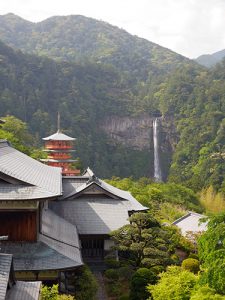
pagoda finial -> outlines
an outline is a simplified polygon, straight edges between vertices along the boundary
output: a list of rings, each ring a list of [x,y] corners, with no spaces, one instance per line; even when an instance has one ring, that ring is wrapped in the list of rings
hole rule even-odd
[[[60,132],[61,132],[60,125],[60,112],[58,112],[57,125],[57,131]]]

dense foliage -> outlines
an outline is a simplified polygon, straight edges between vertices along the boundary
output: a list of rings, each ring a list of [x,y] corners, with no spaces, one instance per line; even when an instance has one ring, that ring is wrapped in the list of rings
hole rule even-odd
[[[154,300],[188,300],[191,298],[191,294],[194,288],[198,281],[198,276],[188,271],[182,269],[179,267],[172,266],[174,267],[168,267],[168,270],[160,275],[160,280],[156,285],[152,285],[148,286],[148,288]]]
[[[225,133],[225,62],[208,71],[191,61],[166,49],[140,38],[132,36],[124,31],[105,23],[80,16],[54,17],[40,23],[34,24],[10,14],[0,18],[0,37],[7,43],[24,51],[54,58],[59,62],[15,52],[1,43],[0,48],[1,61],[0,70],[0,93],[1,115],[13,114],[28,123],[34,133],[38,133],[40,138],[54,131],[57,110],[62,112],[62,127],[70,134],[78,138],[78,153],[85,166],[89,165],[106,178],[113,175],[141,177],[152,174],[148,150],[139,150],[116,143],[101,130],[101,122],[114,115],[121,116],[148,115],[153,116],[157,113],[169,118],[169,122],[175,126],[177,143],[172,160],[169,176],[171,182],[181,183],[196,190],[211,186],[217,191],[224,192],[225,180],[224,145]],[[174,133],[168,133],[169,138]]]
[[[173,257],[176,247],[180,247],[180,239],[176,237],[179,236],[178,232],[171,230],[170,227],[162,227],[159,222],[148,213],[134,213],[129,219],[129,224],[125,225],[117,230],[112,232],[111,236],[115,243],[115,248],[120,251],[122,257],[126,260],[135,268],[143,267],[152,268],[156,267],[162,270],[166,266],[176,262],[176,257]]]
[[[199,249],[199,256],[202,262],[203,266],[205,270],[203,278],[208,283],[210,287],[215,289],[218,293],[225,294],[225,284],[224,280],[225,276],[225,213],[220,214],[215,216],[211,218],[208,224],[208,229],[199,239],[198,247]]]
[[[158,219],[165,222],[172,222],[180,217],[185,214],[188,210],[192,210],[200,212],[202,211],[198,198],[194,192],[190,189],[183,186],[179,184],[169,183],[153,183],[150,179],[146,178],[140,178],[139,180],[135,180],[131,178],[127,178],[121,179],[114,176],[111,180],[107,180],[107,182],[114,186],[123,190],[127,190],[141,203],[145,206],[151,209],[151,213]]]
[[[41,291],[41,299],[44,300],[75,300],[75,298],[73,296],[64,294],[59,294],[58,289],[58,285],[54,284],[56,285],[50,286],[42,286]]]

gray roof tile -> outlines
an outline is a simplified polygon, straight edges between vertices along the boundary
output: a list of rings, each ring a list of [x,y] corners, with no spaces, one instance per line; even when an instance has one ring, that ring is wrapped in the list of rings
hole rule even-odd
[[[0,300],[4,300],[6,295],[9,278],[10,271],[12,262],[12,255],[10,254],[0,254]]]
[[[40,295],[41,282],[37,281],[35,282],[31,282],[17,281],[15,285],[9,290],[6,296],[6,300],[38,300]]]
[[[66,135],[59,131],[57,131],[57,132],[47,137],[46,137],[42,139],[47,141],[49,140],[64,141],[73,141],[77,139],[70,137],[67,135]]]
[[[206,231],[207,229],[207,222],[205,222],[201,223],[200,221],[201,219],[206,218],[206,216],[193,212],[188,212],[186,215],[173,222],[173,225],[175,225],[179,228],[180,228],[182,233],[184,236],[189,232],[197,233],[199,232]]]
[[[44,242],[39,241],[35,243],[22,242],[24,243],[10,242],[6,242],[2,243],[1,248],[1,253],[9,253],[13,254],[14,270],[17,271],[25,271],[23,270],[32,271],[51,270],[55,270],[71,268],[82,265],[82,261],[76,261],[60,253],[52,247],[48,245],[45,238]],[[63,247],[62,242],[59,246]]]
[[[128,212],[127,208],[123,203],[127,201],[116,200],[107,198],[94,198],[90,199],[89,197],[80,199],[63,201],[58,201],[50,204],[51,208],[58,214],[69,222],[77,226],[78,232],[80,234],[109,234],[113,230],[117,229],[126,224],[128,224]]]
[[[76,226],[70,223],[64,219],[57,215],[52,211],[49,209],[42,211],[41,233],[46,236],[56,240],[60,242],[68,244],[77,248],[80,248],[79,240]]]
[[[44,198],[44,191],[46,194],[45,198],[50,196],[52,197],[61,195],[62,190],[61,183],[61,168],[50,167],[41,163],[22,153],[13,148],[6,142],[0,140],[0,172],[16,179],[29,185],[35,186],[39,188],[41,193],[40,196]]]

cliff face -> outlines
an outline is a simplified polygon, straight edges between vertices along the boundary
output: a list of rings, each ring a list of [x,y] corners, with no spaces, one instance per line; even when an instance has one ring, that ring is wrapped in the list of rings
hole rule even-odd
[[[149,176],[153,176],[154,171],[153,168],[154,163],[153,158],[154,153],[153,136],[153,121],[156,117],[149,116],[144,114],[137,117],[119,117],[113,116],[109,117],[102,122],[100,126],[103,131],[108,135],[114,145],[120,144],[134,150],[143,151],[148,151],[150,158]],[[164,181],[167,177],[172,155],[174,151],[178,139],[176,131],[175,126],[171,117],[160,117],[160,125],[158,130],[159,148],[160,162]]]

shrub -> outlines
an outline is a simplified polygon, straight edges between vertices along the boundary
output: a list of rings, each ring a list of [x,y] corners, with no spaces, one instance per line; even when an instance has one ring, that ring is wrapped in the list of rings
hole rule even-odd
[[[119,268],[120,266],[120,262],[113,258],[109,258],[111,257],[105,259],[105,263],[108,269],[109,268]]]
[[[199,260],[199,259],[198,255],[194,253],[190,253],[188,258],[192,258],[198,260]]]
[[[197,274],[199,270],[199,267],[200,265],[198,260],[193,258],[188,258],[184,260],[183,259],[182,266],[181,264],[182,269],[189,271],[195,274]]]
[[[198,277],[192,273],[186,270],[182,270],[180,267],[174,266],[169,266],[166,272],[160,273],[160,279],[157,284],[153,285],[149,285],[147,288],[154,300],[169,300],[176,299],[189,300],[192,293],[195,287],[198,282]]]
[[[120,267],[118,270],[119,277],[122,278],[129,280],[130,280],[134,272],[132,268],[128,266],[123,266],[125,267]]]
[[[80,272],[78,273],[74,279],[75,295],[76,300],[90,300],[95,299],[95,296],[97,292],[98,287],[97,282],[94,275],[92,273],[89,268],[86,265],[81,268],[80,267]]]
[[[225,300],[225,296],[223,296],[218,294],[217,295],[215,290],[208,287],[208,286],[205,286],[201,287],[194,292],[190,299],[193,300]]]
[[[131,279],[130,299],[131,300],[143,300],[147,299],[148,295],[149,295],[146,289],[147,284],[153,284],[156,282],[157,278],[155,274],[152,270],[145,268],[140,268],[134,273]]]
[[[58,291],[58,285],[54,285],[50,287],[46,286],[42,286],[41,293],[41,299],[44,300],[74,300],[76,299],[72,296],[70,295],[60,294],[59,296]]]
[[[119,278],[119,274],[117,270],[113,269],[109,269],[105,271],[105,276],[110,280],[115,281],[113,280],[118,280]]]

